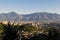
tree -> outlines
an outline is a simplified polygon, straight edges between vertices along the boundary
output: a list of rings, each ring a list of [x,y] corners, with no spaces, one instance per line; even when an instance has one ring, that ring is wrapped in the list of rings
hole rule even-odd
[[[0,22],[0,40],[2,39],[3,27],[3,26]]]
[[[52,40],[60,40],[60,38],[58,37],[60,37],[59,33],[56,28],[52,27],[48,30],[49,34],[49,38]]]
[[[24,27],[23,31],[24,30],[26,30],[31,32],[39,30],[38,29],[38,27],[34,26],[31,25],[33,24],[25,24]]]
[[[4,26],[3,29],[3,35],[2,40],[15,40],[17,37],[16,33],[18,32],[13,28],[13,26],[8,23],[7,25],[2,25]]]
[[[37,34],[39,35],[35,35],[35,36],[30,38],[29,40],[50,40],[47,38],[49,37],[44,34]]]

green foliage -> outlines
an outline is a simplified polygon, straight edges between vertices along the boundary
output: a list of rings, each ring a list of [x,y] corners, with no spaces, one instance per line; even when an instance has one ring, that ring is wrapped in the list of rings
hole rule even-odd
[[[0,24],[0,33],[3,32],[3,26],[4,25]]]
[[[7,25],[2,25],[4,26],[3,31],[3,35],[2,33],[3,37],[2,35],[2,40],[15,40],[17,36],[16,35],[17,31],[15,30],[13,26],[8,23]]]
[[[37,27],[33,26],[31,25],[33,24],[24,24],[26,25],[22,25],[24,26],[23,30],[26,31],[31,31],[29,32],[36,31],[37,31]]]
[[[14,25],[14,24],[11,25],[10,23],[4,25],[4,24],[0,24],[0,36],[2,38],[2,40],[14,40],[17,39],[18,36],[17,35],[18,32],[16,32],[20,30],[20,31],[28,31],[28,32],[34,32],[34,31],[38,31],[38,27],[35,26],[32,26],[32,24]],[[43,33],[39,35],[39,34],[37,34],[37,32],[34,34],[33,35],[36,35],[31,38],[29,40],[48,40],[49,39],[49,40],[59,40],[60,39],[60,31],[59,31],[60,29],[56,29],[57,28],[52,26],[52,24],[47,26],[46,28],[43,29],[45,32],[48,32],[48,35],[44,34]],[[22,38],[24,40],[24,38]],[[19,35],[19,34],[18,35]],[[36,34],[37,34],[37,35]]]
[[[0,24],[0,39],[1,39],[3,35],[2,36],[3,30],[3,26],[4,25]]]

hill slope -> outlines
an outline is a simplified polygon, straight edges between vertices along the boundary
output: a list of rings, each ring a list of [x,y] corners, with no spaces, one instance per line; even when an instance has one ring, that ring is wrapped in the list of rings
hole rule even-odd
[[[11,20],[16,21],[51,21],[49,20],[54,21],[60,21],[60,15],[55,13],[51,13],[43,12],[38,12],[30,14],[24,15],[17,14],[16,12],[10,12],[6,14],[3,14],[5,13],[0,14],[0,21],[4,20],[11,21]]]

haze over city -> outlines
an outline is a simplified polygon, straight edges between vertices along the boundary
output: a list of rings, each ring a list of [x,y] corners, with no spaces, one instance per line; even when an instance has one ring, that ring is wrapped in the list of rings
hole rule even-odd
[[[0,0],[0,13],[7,13],[13,11],[18,13],[19,14],[29,14],[35,12],[45,12],[56,13],[60,14],[60,0]]]

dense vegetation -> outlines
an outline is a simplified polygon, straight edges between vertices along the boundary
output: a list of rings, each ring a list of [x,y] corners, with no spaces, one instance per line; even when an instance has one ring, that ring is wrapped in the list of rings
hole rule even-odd
[[[53,25],[52,24],[50,24],[44,28],[42,29],[44,30],[44,33],[40,33],[39,34],[37,33],[40,29],[37,29],[37,27],[33,26],[31,24],[15,25],[13,24],[12,25],[9,23],[8,24],[2,24],[2,23],[0,23],[0,40],[60,40],[60,28],[53,27]],[[19,34],[22,34],[22,31],[26,32],[27,30],[28,32],[32,32],[34,36],[32,37],[25,38],[25,37]],[[58,24],[57,25],[55,24],[55,26],[60,26],[60,24],[59,25]],[[46,34],[45,32],[48,32],[48,34]],[[34,31],[37,31],[37,32],[34,32]],[[20,33],[17,32],[19,31]],[[34,33],[33,32],[34,32]],[[21,38],[22,37],[22,38]]]

